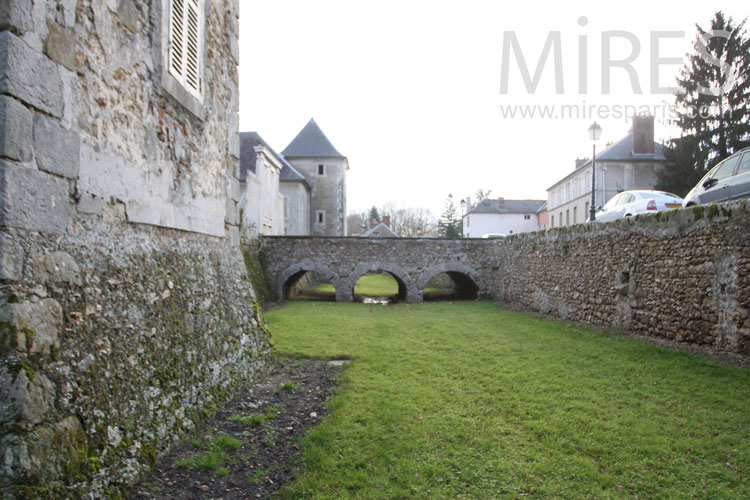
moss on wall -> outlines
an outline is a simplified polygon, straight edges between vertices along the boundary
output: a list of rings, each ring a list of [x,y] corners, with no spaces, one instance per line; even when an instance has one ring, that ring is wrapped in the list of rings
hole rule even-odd
[[[242,252],[246,269],[248,274],[248,278],[256,294],[257,300],[260,304],[266,304],[272,301],[273,297],[270,286],[260,260],[260,241],[256,239],[245,241],[242,246]]]

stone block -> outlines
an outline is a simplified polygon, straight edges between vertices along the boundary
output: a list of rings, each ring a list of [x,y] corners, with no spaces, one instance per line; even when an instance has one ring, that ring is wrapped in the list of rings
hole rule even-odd
[[[22,34],[33,30],[32,9],[32,0],[0,0],[0,30],[7,30],[17,34]]]
[[[9,94],[29,105],[57,117],[62,116],[63,106],[63,85],[57,64],[42,54],[29,47],[24,41],[7,31],[0,33],[0,93]]]
[[[71,71],[75,71],[77,67],[75,55],[76,53],[76,42],[74,34],[71,31],[51,22],[49,26],[49,32],[44,47],[45,52],[49,58]]]
[[[230,199],[236,202],[238,202],[240,198],[240,184],[238,180],[234,177],[230,175],[227,181],[227,188]]]
[[[22,277],[25,253],[21,245],[6,233],[0,233],[0,279],[5,280],[10,280],[14,281],[18,280]]]
[[[56,121],[38,113],[34,118],[34,151],[37,165],[39,169],[71,179],[76,179],[78,175],[80,162],[80,142],[78,134],[63,127]]]
[[[236,247],[240,245],[240,237],[239,228],[233,225],[229,227],[227,232],[229,241],[231,246]]]
[[[13,421],[20,421],[32,424],[38,424],[43,420],[54,401],[55,391],[55,385],[42,373],[36,372],[19,360],[14,360],[0,372],[0,421],[4,422]]]
[[[134,0],[120,0],[117,11],[117,15],[121,23],[129,29],[134,32],[137,30],[138,24],[138,11],[133,1]]]
[[[62,307],[55,299],[47,298],[37,302],[24,301],[20,303],[6,304],[0,311],[0,320],[3,324],[3,347],[23,352],[49,354],[52,345],[59,345],[59,337],[62,326]]]
[[[32,123],[33,117],[32,112],[22,104],[10,97],[4,96],[0,96],[0,156],[23,162],[31,160],[32,144]]]
[[[82,282],[80,275],[80,269],[77,263],[67,252],[57,251],[46,254],[39,253],[32,256],[34,276],[41,283],[53,282],[54,283],[66,283],[72,286],[80,286]]]
[[[76,207],[78,212],[81,213],[96,215],[103,215],[106,205],[105,198],[85,192],[80,195]]]
[[[66,231],[72,211],[68,181],[39,171],[13,165],[5,161],[0,161],[0,226],[13,227],[37,231],[56,233],[62,233]]]
[[[225,222],[232,225],[239,225],[238,208],[236,202],[229,197],[227,197],[226,202]]]

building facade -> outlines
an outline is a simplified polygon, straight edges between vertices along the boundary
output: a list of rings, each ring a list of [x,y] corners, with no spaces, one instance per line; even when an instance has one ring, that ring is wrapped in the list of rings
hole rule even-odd
[[[656,171],[664,166],[665,162],[662,145],[654,142],[654,117],[643,116],[634,118],[631,132],[596,155],[596,179],[595,208],[602,206],[617,193],[627,190],[644,189],[653,189],[656,182]],[[549,227],[567,226],[585,222],[589,216],[591,199],[592,165],[591,159],[576,160],[575,169],[549,188],[547,202]]]
[[[463,216],[463,238],[477,238],[490,234],[498,234],[507,235],[539,230],[539,220],[538,213],[544,204],[544,200],[507,200],[503,198],[484,199],[472,207],[470,199],[466,207],[466,212]]]
[[[262,235],[293,235],[346,236],[346,173],[349,167],[348,160],[337,151],[323,133],[314,120],[310,121],[281,154],[277,154],[256,132],[241,132],[241,151],[240,186],[242,195],[239,206],[242,217],[241,230],[243,237],[252,238]]]

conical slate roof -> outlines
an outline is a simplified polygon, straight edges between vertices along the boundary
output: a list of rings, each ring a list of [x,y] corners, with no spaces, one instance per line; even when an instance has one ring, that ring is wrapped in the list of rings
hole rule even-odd
[[[286,149],[282,151],[282,155],[287,158],[345,158],[342,154],[338,152],[322,131],[315,121],[311,119],[295,138],[291,142]]]

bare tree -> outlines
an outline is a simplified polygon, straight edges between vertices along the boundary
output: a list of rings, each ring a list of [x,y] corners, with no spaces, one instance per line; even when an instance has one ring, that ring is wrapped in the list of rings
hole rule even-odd
[[[480,188],[476,191],[475,195],[477,199],[477,203],[482,201],[486,199],[490,199],[492,190],[490,189],[485,190],[481,188]]]
[[[350,212],[346,219],[347,229],[347,234],[351,236],[354,235],[358,235],[364,232],[369,226],[369,211],[364,210],[360,211],[356,211]]]
[[[437,220],[430,210],[424,208],[406,207],[399,203],[391,201],[384,204],[380,209],[381,214],[390,216],[390,228],[397,234],[402,237],[437,236]]]

